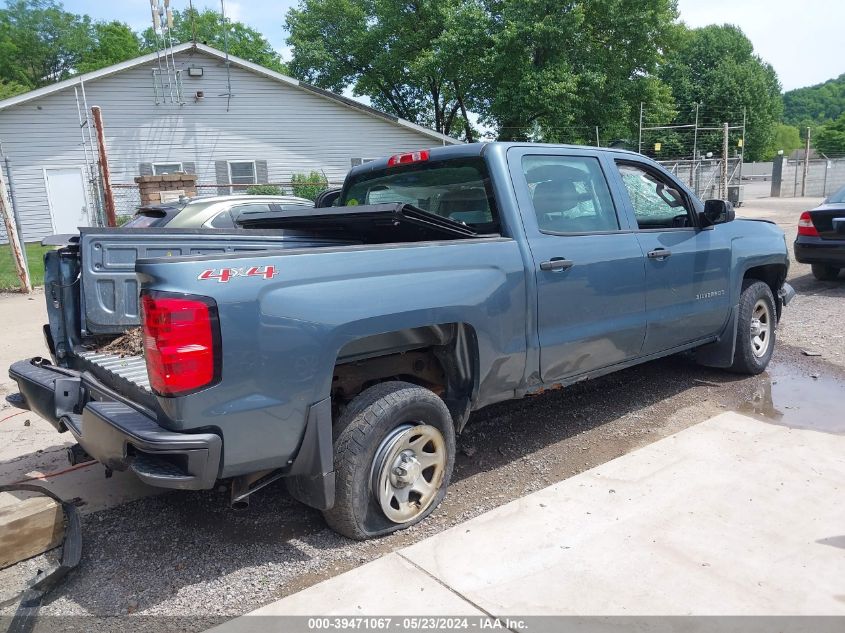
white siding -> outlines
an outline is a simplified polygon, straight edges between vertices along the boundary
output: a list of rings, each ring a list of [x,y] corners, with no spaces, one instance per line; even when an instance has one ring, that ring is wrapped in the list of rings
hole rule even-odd
[[[215,160],[267,160],[270,182],[288,181],[294,172],[323,171],[330,181],[341,181],[354,157],[373,157],[438,145],[439,140],[378,116],[238,67],[230,66],[232,95],[227,113],[227,87],[225,62],[195,50],[177,54],[177,66],[201,65],[205,72],[199,79],[183,75],[185,105],[155,104],[152,80],[152,63],[85,83],[88,105],[102,108],[113,183],[132,183],[142,162],[178,162],[195,164],[199,183],[215,183]],[[43,174],[43,167],[85,165],[73,87],[0,111],[0,141],[11,160],[25,240],[39,239],[52,232]],[[195,92],[202,91],[205,98],[195,102]]]

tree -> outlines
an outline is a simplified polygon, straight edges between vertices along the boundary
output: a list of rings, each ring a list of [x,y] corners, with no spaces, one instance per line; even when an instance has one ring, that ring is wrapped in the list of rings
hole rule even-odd
[[[173,27],[170,34],[174,44],[195,41],[223,50],[227,47],[230,54],[282,73],[287,71],[278,54],[260,32],[239,22],[233,22],[227,19],[228,37],[220,13],[209,9],[199,10],[191,8],[182,11],[173,11]],[[160,36],[159,38],[150,26],[142,34],[142,49],[149,52],[161,48]]]
[[[654,75],[675,16],[674,0],[575,0],[565,3],[554,0],[415,0],[400,3],[389,0],[303,0],[287,14],[288,43],[293,47],[292,72],[297,77],[338,92],[351,85],[355,95],[369,97],[376,107],[450,135],[471,140],[476,136],[470,121],[472,111],[497,131],[500,139],[570,140],[573,124],[594,135],[593,126],[616,126],[627,133],[634,120],[635,104],[645,97],[666,104],[671,96]]]
[[[772,140],[763,155],[763,160],[770,160],[781,150],[786,154],[790,154],[791,152],[804,146],[799,129],[795,126],[783,124],[777,124],[775,128]]]
[[[5,98],[65,79],[75,74],[93,70],[138,56],[140,52],[140,40],[127,25],[119,22],[94,22],[87,16],[80,16],[64,11],[62,5],[52,0],[18,0],[7,4],[6,9],[0,9],[0,97]]]
[[[87,72],[137,57],[141,54],[141,38],[127,25],[118,21],[106,22],[97,22],[92,25],[90,44],[84,52],[75,71],[81,73]]]
[[[818,129],[815,133],[813,145],[818,151],[827,156],[841,156],[845,155],[845,112],[834,121]]]
[[[76,69],[89,47],[91,23],[90,18],[80,16],[64,11],[62,5],[50,0],[18,0],[8,2],[5,9],[0,10],[0,80],[9,85],[21,87],[29,90],[68,78]]]
[[[556,0],[489,0],[487,4],[492,26],[491,44],[483,68],[489,80],[486,91],[491,103],[483,119],[498,128],[500,140],[517,140],[531,137],[548,141],[580,141],[578,129],[592,137],[595,125],[604,130],[606,135],[616,137],[628,134],[635,122],[640,101],[651,101],[656,108],[670,109],[671,96],[655,75],[663,50],[670,41],[676,16],[674,0],[585,0],[563,3]]]
[[[465,72],[471,59],[467,44],[476,33],[471,15],[478,5],[457,0],[420,0],[404,3],[387,0],[301,0],[299,7],[288,12],[286,26],[290,34],[288,42],[295,49],[289,66],[294,76],[323,88],[339,92],[351,85],[355,96],[368,96],[374,106],[414,122],[429,126],[444,134],[452,134],[461,128],[469,141],[474,135],[466,114]]]
[[[660,72],[662,79],[670,86],[678,107],[688,107],[692,104],[703,104],[733,125],[740,125],[745,107],[747,125],[746,129],[745,156],[751,160],[760,160],[771,143],[776,125],[780,120],[783,109],[779,81],[773,68],[755,55],[750,41],[737,26],[725,24],[682,31],[675,47],[669,52]],[[718,125],[721,121],[715,120],[707,122]]]

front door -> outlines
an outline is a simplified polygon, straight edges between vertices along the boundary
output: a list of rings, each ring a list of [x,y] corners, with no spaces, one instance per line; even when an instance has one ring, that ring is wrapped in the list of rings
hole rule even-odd
[[[540,369],[543,382],[550,383],[634,358],[640,353],[646,330],[645,299],[645,273],[643,256],[635,233],[631,231],[624,213],[617,213],[599,155],[586,150],[512,148],[507,156],[534,261],[537,292],[537,325],[540,349]]]
[[[637,235],[645,256],[647,293],[648,329],[642,353],[646,355],[671,349],[720,333],[730,313],[731,292],[729,286],[731,266],[731,244],[724,227],[719,225],[698,229],[693,199],[678,183],[652,165],[634,158],[624,158],[616,161],[631,212],[637,224]]]
[[[44,172],[49,206],[53,224],[53,229],[56,234],[77,233],[78,227],[90,225],[85,190],[85,186],[82,168],[73,167],[71,168],[45,168]]]

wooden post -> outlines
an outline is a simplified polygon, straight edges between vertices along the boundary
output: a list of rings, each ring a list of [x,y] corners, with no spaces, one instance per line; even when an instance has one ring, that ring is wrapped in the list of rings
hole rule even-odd
[[[99,106],[94,106],[91,108],[98,141],[100,170],[103,184],[104,197],[107,225],[114,228],[117,224],[114,197],[110,179],[110,172],[107,155],[101,110]]]
[[[0,167],[0,215],[3,219],[5,227],[7,238],[11,247],[14,261],[22,292],[27,293],[32,293],[32,288],[31,281],[25,261],[25,253],[18,234],[16,223],[9,199],[2,167]]]
[[[805,150],[803,166],[803,170],[801,192],[801,197],[805,196],[808,172],[810,151],[811,130],[808,126],[805,144]],[[796,170],[797,172],[797,165]]]

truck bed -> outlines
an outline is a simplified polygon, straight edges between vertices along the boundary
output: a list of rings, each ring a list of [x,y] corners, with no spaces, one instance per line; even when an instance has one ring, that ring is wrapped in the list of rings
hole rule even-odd
[[[77,356],[86,364],[93,373],[104,373],[108,375],[110,385],[118,380],[130,383],[134,387],[152,394],[145,360],[143,356],[126,356],[119,354],[86,350],[77,352]]]

